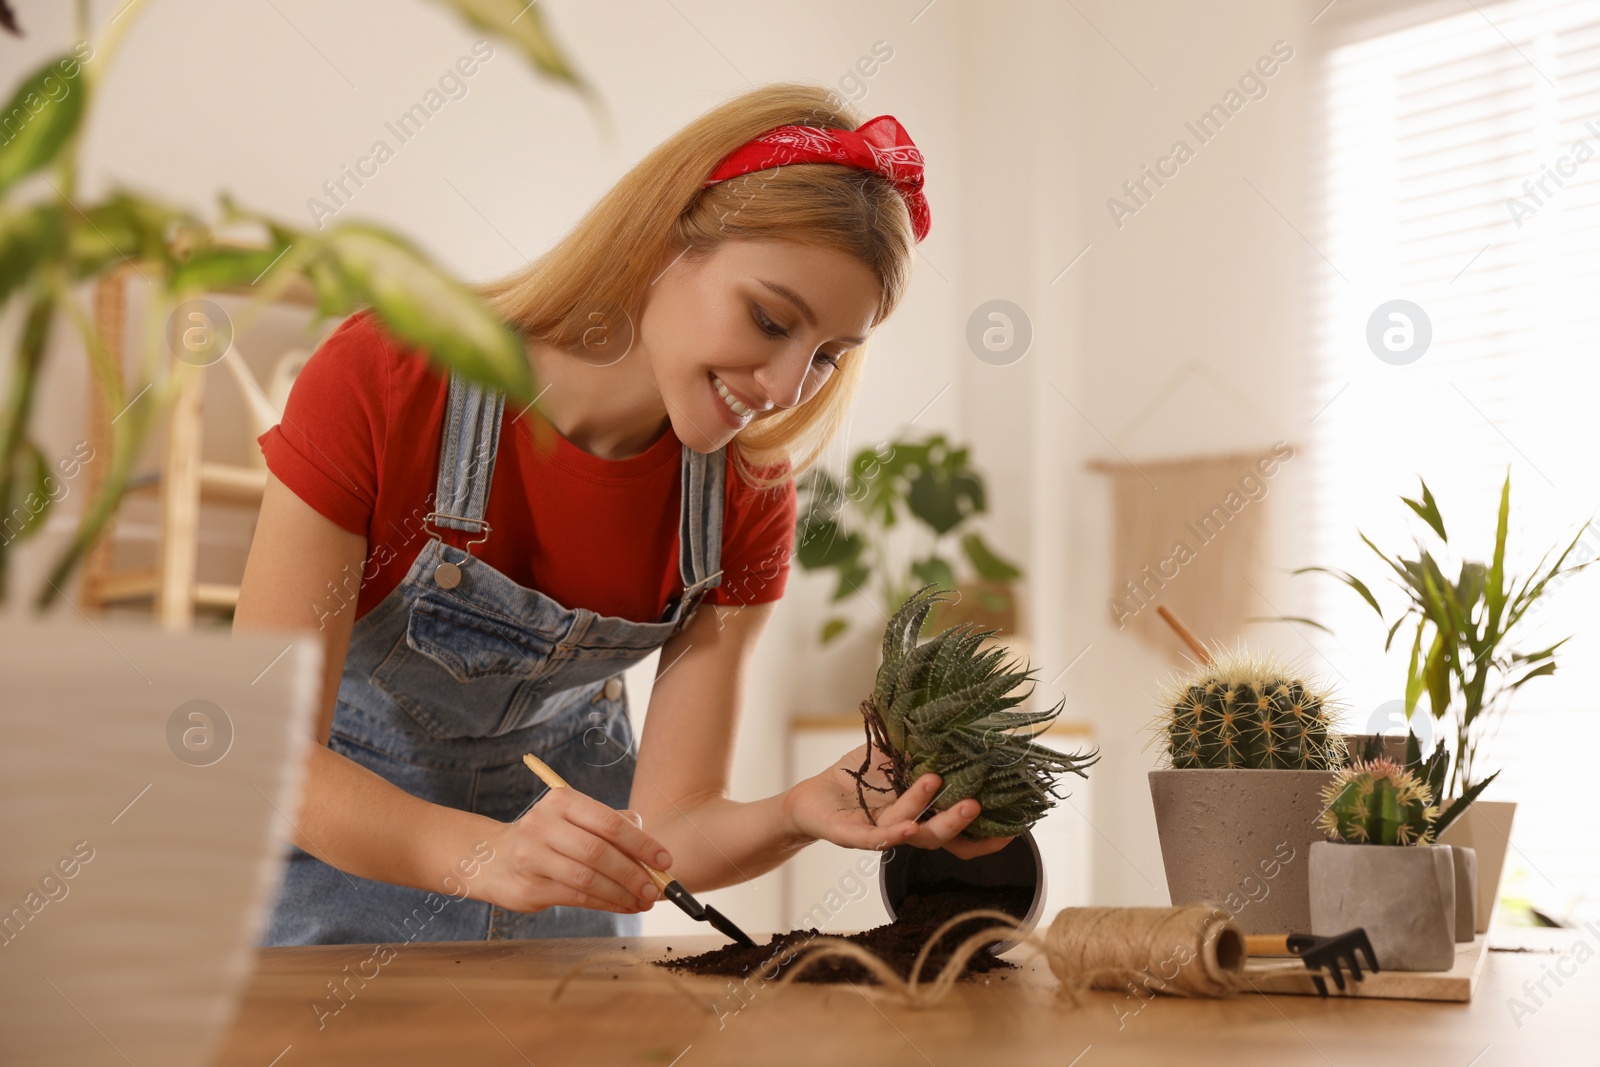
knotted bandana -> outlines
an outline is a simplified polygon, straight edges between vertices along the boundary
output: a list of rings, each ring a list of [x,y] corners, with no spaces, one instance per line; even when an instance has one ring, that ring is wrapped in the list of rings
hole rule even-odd
[[[916,240],[920,242],[928,232],[932,218],[923,192],[924,158],[901,124],[890,115],[880,115],[865,122],[855,131],[799,125],[779,126],[757,137],[727,155],[704,182],[703,187],[747,173],[793,163],[839,163],[878,173],[888,179],[907,202]]]

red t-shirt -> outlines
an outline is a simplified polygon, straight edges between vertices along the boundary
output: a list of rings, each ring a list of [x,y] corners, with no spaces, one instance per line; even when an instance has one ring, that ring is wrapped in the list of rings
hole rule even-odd
[[[458,548],[477,534],[422,525],[432,508],[449,380],[440,370],[386,331],[367,308],[348,318],[319,346],[294,383],[281,424],[259,437],[269,470],[321,515],[369,541],[357,598],[353,579],[331,594],[319,614],[355,597],[359,618],[397,587],[434,530]],[[535,445],[529,420],[545,422],[535,407],[518,418],[516,405],[506,404],[485,517],[493,531],[473,553],[518,583],[543,592],[562,605],[641,622],[655,622],[683,585],[678,568],[681,444],[670,427],[643,453],[616,461],[586,453],[552,430],[553,451]],[[729,452],[725,483],[720,585],[706,597],[711,603],[738,604],[776,601],[784,590],[794,536],[796,490],[792,480],[768,490],[756,490],[736,475]]]

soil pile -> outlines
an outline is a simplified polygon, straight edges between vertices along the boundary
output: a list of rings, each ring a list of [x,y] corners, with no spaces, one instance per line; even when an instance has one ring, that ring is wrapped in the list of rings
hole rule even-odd
[[[992,908],[1023,918],[1032,902],[1033,888],[1021,886],[977,887],[953,880],[931,882],[904,898],[895,921],[873,929],[841,936],[878,956],[903,979],[908,979],[918,953],[940,924],[958,913],[977,908]],[[706,953],[656,961],[660,965],[695,974],[737,977],[758,975],[772,981],[782,977],[787,966],[822,932],[812,928],[772,936],[767,944],[748,947],[733,943]],[[795,981],[824,983],[845,982],[878,984],[878,979],[857,961],[840,957],[827,957],[807,965]],[[919,982],[934,978],[964,938],[1001,920],[975,916],[947,930],[930,952],[919,975]],[[1016,968],[981,946],[965,963],[961,976]]]

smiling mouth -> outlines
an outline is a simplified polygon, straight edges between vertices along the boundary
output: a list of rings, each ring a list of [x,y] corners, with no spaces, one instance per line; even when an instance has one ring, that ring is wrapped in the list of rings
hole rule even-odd
[[[738,420],[743,421],[748,419],[755,414],[755,410],[743,403],[734,396],[722,380],[712,372],[709,376],[714,389],[723,402]]]

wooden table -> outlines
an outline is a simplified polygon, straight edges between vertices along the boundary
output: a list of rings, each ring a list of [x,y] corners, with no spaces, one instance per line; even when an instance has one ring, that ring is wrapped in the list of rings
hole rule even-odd
[[[1600,1065],[1600,938],[1594,931],[1496,931],[1492,945],[1516,942],[1517,951],[1493,950],[1471,1005],[1244,994],[1216,1002],[1160,997],[1143,1002],[1119,993],[1091,993],[1077,1010],[1056,996],[1057,982],[1043,961],[1021,949],[1007,954],[1022,970],[964,985],[935,1008],[921,1011],[898,1006],[875,986],[795,984],[781,990],[755,982],[741,1000],[727,979],[684,977],[690,996],[649,967],[600,961],[585,968],[549,1003],[557,979],[574,964],[599,951],[624,950],[640,960],[706,950],[725,942],[715,936],[410,944],[377,967],[372,945],[264,949],[218,1063],[243,1067],[297,1067],[304,1064],[467,1065],[659,1065],[665,1067],[864,1064],[874,1067],[981,1064],[1099,1067],[1103,1064],[1223,1065],[1274,1064],[1529,1067]],[[337,1006],[326,984],[374,967],[337,1014],[320,1015],[312,1005]]]

